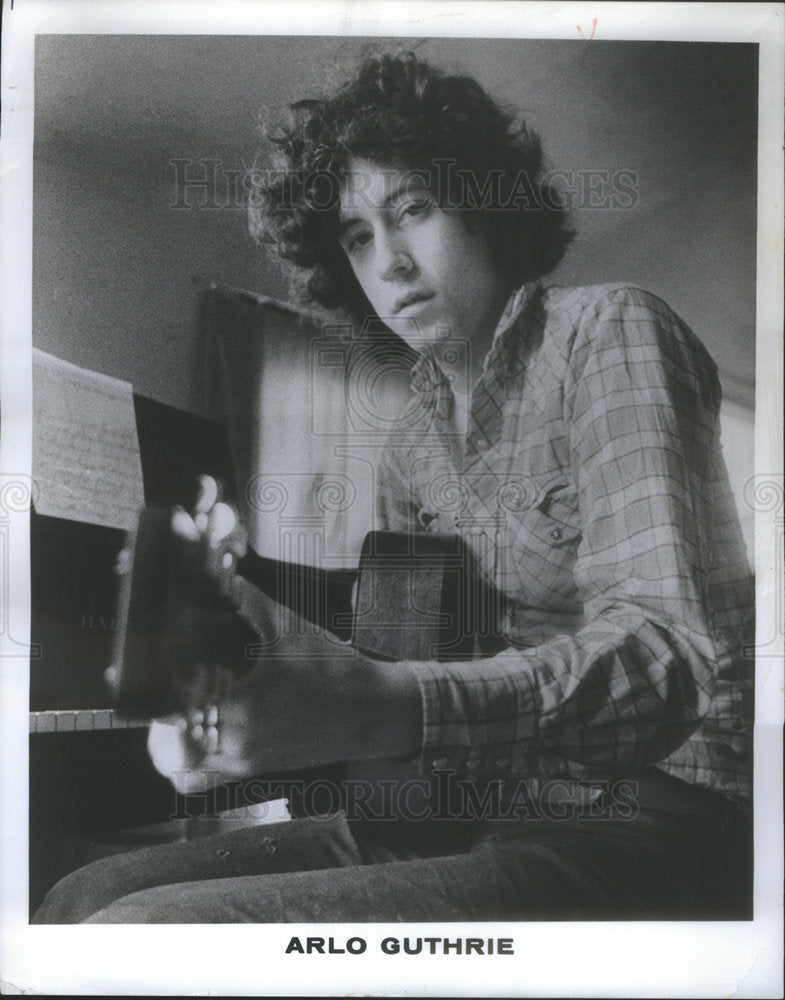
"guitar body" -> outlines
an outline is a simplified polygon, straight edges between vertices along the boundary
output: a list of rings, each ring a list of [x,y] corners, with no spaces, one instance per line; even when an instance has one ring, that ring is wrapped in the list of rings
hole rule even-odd
[[[501,594],[483,581],[472,552],[459,536],[430,533],[411,534],[375,531],[366,535],[361,554],[353,622],[352,641],[357,647],[373,657],[396,660],[448,660],[471,659],[501,649]]]

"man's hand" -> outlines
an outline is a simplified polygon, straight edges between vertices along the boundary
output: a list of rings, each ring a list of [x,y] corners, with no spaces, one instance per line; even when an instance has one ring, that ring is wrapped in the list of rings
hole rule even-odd
[[[257,600],[255,626],[268,626],[274,622],[286,632],[260,648],[253,666],[239,679],[235,676],[208,710],[196,709],[185,715],[152,723],[148,745],[154,764],[182,792],[199,791],[229,780],[301,769],[338,761],[388,758],[418,752],[421,734],[421,707],[419,689],[413,675],[403,663],[382,663],[368,658],[280,606],[246,582],[246,598]]]
[[[212,480],[205,476],[193,516],[180,509],[172,515],[172,529],[183,557],[179,560],[181,606],[176,611],[173,644],[177,659],[176,712],[152,724],[147,744],[154,764],[182,792],[198,791],[224,781],[350,759],[372,759],[417,752],[420,740],[421,716],[419,689],[406,664],[382,663],[370,659],[273,600],[233,572],[237,557],[245,552],[245,536],[232,509],[219,501]],[[242,623],[258,641],[238,645],[232,622]],[[226,596],[233,604],[230,619],[221,601]]]
[[[246,552],[246,535],[233,509],[218,499],[218,486],[211,477],[199,477],[199,491],[190,513],[182,508],[144,508],[131,550],[120,552],[115,571],[124,578],[121,592],[116,665],[107,670],[106,679],[115,694],[117,709],[124,714],[139,718],[211,707],[235,674],[240,674],[251,665],[245,653],[248,645],[259,641],[259,636],[237,612],[237,559]]]

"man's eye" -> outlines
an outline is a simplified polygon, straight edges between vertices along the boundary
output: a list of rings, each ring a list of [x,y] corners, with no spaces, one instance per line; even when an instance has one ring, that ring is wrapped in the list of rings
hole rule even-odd
[[[432,205],[431,199],[424,195],[423,197],[407,202],[399,209],[398,217],[399,221],[408,217],[417,216],[427,211]]]
[[[364,247],[371,240],[372,236],[370,232],[365,231],[361,231],[347,238],[345,249],[349,253],[353,253],[358,251]]]

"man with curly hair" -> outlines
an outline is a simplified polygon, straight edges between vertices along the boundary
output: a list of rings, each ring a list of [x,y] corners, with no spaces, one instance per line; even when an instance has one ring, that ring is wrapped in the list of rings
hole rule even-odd
[[[404,532],[460,533],[485,577],[502,596],[502,648],[470,660],[393,662],[335,653],[335,643],[315,629],[293,629],[255,667],[188,725],[153,724],[149,749],[161,773],[206,767],[228,779],[334,762],[400,761],[440,783],[445,775],[472,791],[469,811],[392,824],[350,821],[341,813],[161,847],[99,861],[69,876],[51,892],[36,918],[42,922],[262,922],[743,917],[748,914],[745,877],[750,789],[751,669],[743,654],[754,602],[741,535],[718,440],[720,389],[714,364],[697,338],[661,300],[639,289],[616,285],[555,289],[540,281],[557,266],[572,237],[559,196],[544,179],[540,142],[469,78],[444,74],[411,54],[369,57],[356,76],[329,98],[295,104],[291,123],[271,137],[283,161],[255,194],[251,228],[305,274],[307,295],[321,304],[379,320],[416,350],[412,401],[388,440],[378,477],[379,527]],[[186,549],[212,530],[208,496],[193,522],[179,512],[174,528]],[[242,580],[241,611],[262,631],[278,609]],[[435,350],[446,341],[467,346],[467,365],[448,379]],[[232,672],[228,658],[212,671],[223,678]],[[204,704],[204,686],[189,705]]]

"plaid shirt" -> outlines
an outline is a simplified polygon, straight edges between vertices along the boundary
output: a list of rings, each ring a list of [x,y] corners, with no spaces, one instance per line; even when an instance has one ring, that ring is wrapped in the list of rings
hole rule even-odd
[[[459,345],[438,343],[425,350],[413,370],[414,399],[391,434],[379,470],[379,521],[386,529],[461,532],[485,572],[508,598],[505,627],[509,648],[495,656],[468,662],[410,662],[420,684],[424,709],[423,770],[448,768],[475,780],[567,777],[581,781],[634,776],[653,764],[669,774],[744,802],[750,795],[752,665],[742,647],[752,641],[753,587],[719,441],[720,390],[715,365],[697,338],[659,298],[623,285],[544,289],[534,282],[519,290],[507,306],[473,394],[467,435],[459,426],[446,370],[460,354]]]

